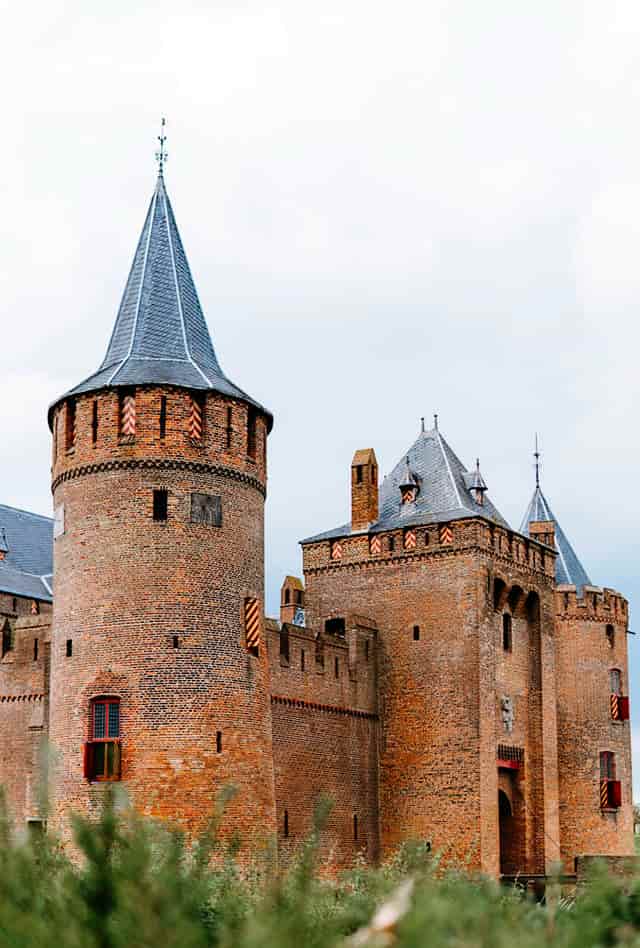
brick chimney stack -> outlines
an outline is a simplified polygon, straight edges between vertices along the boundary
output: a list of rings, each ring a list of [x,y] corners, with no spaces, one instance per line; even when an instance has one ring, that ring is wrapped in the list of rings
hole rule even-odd
[[[352,509],[351,526],[352,530],[365,530],[372,523],[378,519],[378,465],[374,450],[370,448],[356,451],[353,458],[351,468],[351,485]]]
[[[287,574],[281,588],[281,596],[280,619],[282,624],[286,623],[295,624],[296,613],[300,610],[304,610],[304,585],[301,579]]]

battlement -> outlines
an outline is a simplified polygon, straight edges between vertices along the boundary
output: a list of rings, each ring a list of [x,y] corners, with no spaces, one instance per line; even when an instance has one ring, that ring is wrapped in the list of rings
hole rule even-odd
[[[476,549],[485,550],[515,566],[541,573],[552,579],[555,575],[556,551],[546,544],[530,538],[479,517],[419,525],[409,525],[403,528],[378,532],[360,532],[302,543],[304,573],[371,564],[395,563],[422,557],[456,553]]]
[[[612,589],[586,585],[579,590],[575,585],[561,584],[556,587],[555,594],[556,614],[565,618],[572,618],[621,625],[627,628],[629,616],[627,599],[618,592]]]
[[[270,682],[272,695],[335,707],[341,707],[375,714],[377,710],[377,652],[378,630],[375,622],[362,616],[348,614],[343,616],[335,615],[325,620],[321,628],[317,629],[267,619],[265,625],[270,671]]]

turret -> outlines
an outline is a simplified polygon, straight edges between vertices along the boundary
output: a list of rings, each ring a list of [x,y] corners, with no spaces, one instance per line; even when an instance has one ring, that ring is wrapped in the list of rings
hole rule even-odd
[[[267,656],[263,633],[263,546],[267,435],[273,422],[268,412],[224,375],[215,354],[161,173],[154,191],[105,358],[97,371],[56,401],[48,412],[53,435],[53,494],[56,519],[54,554],[56,590],[51,660],[51,742],[58,756],[53,817],[64,833],[69,811],[95,812],[96,793],[108,782],[121,780],[138,810],[181,822],[190,833],[203,827],[222,788],[233,783],[239,792],[225,815],[223,830],[258,840],[276,830]]]

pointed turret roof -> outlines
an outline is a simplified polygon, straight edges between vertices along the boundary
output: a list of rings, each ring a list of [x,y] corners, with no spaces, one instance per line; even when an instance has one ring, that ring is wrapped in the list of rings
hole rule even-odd
[[[555,540],[558,553],[556,560],[556,583],[561,584],[570,584],[580,588],[585,585],[592,585],[589,577],[553,513],[538,483],[535,488],[533,496],[525,513],[520,528],[521,533],[529,536],[529,523],[534,522],[554,522]]]
[[[477,503],[470,490],[475,475],[468,472],[446,441],[436,425],[431,431],[421,431],[418,438],[401,459],[389,475],[385,477],[379,491],[379,519],[369,527],[369,532],[377,532],[407,526],[441,522],[477,516],[493,521],[509,529],[509,525],[489,499],[485,496],[483,506]],[[402,505],[400,487],[406,480],[408,467],[420,486],[415,502]],[[335,536],[343,536],[351,532],[351,524],[344,525],[304,541],[310,542]]]
[[[192,389],[211,390],[243,400],[265,412],[271,426],[272,418],[266,410],[227,378],[221,369],[214,349],[165,186],[164,177],[159,174],[137,247],[106,354],[98,370],[55,402],[49,412],[50,421],[53,407],[63,398],[114,386],[130,386],[150,384],[168,384]]]

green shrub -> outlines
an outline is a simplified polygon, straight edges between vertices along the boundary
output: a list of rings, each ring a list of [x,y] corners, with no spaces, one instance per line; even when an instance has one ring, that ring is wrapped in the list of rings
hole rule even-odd
[[[222,805],[195,846],[189,846],[177,830],[117,809],[108,795],[100,819],[94,823],[76,817],[74,827],[77,855],[70,860],[53,837],[14,839],[4,807],[0,804],[0,947],[118,948],[326,948],[396,944],[397,948],[454,946],[458,948],[584,948],[640,944],[640,879],[616,880],[601,869],[575,897],[549,899],[547,906],[532,901],[522,890],[501,888],[496,882],[458,873],[439,874],[436,860],[419,844],[405,846],[389,863],[372,869],[359,860],[337,881],[322,880],[317,871],[318,846],[329,804],[321,800],[311,834],[286,870],[274,876],[269,856],[249,870],[237,868],[237,839],[223,849],[216,836]],[[380,917],[398,914],[393,933],[372,932]]]

